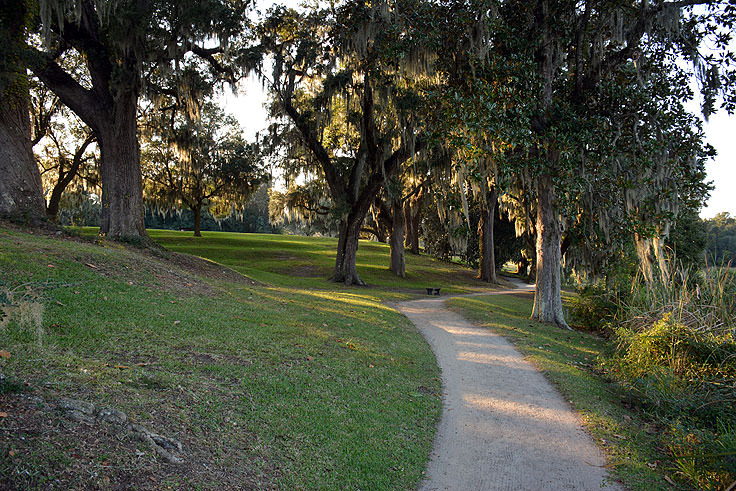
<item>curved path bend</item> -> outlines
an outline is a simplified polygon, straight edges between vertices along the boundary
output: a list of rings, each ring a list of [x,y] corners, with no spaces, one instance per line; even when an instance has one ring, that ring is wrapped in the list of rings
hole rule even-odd
[[[420,486],[420,490],[576,490],[621,489],[611,480],[607,480],[604,455],[582,427],[580,418],[556,390],[507,340],[488,329],[474,326],[458,314],[447,309],[444,297],[401,302],[397,308],[412,321],[428,341],[442,370],[443,410],[425,480]],[[488,293],[491,294],[519,293],[520,289]]]

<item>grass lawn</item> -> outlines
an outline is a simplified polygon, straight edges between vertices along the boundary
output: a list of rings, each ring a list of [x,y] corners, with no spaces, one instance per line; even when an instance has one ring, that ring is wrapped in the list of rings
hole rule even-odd
[[[605,340],[584,332],[562,330],[556,327],[528,320],[532,305],[532,295],[497,295],[451,299],[448,303],[451,307],[478,325],[486,326],[505,337],[555,385],[581,415],[585,425],[596,441],[607,452],[612,475],[634,490],[680,489],[668,481],[674,474],[674,463],[663,459],[659,446],[658,428],[636,411],[621,391],[604,380],[597,371],[597,360],[605,348]]]
[[[327,281],[334,269],[337,239],[268,234],[247,234],[223,232],[202,232],[202,237],[194,237],[191,231],[148,230],[151,237],[169,250],[186,253],[206,258],[229,267],[262,283],[281,287],[335,290],[335,286]],[[430,257],[407,254],[407,279],[399,279],[389,271],[389,245],[376,242],[360,240],[357,261],[358,272],[370,289],[397,294],[385,298],[407,298],[406,293],[413,294],[422,293],[426,287],[433,286],[442,287],[442,293],[464,293],[488,290],[488,285],[476,279],[477,272],[457,264],[438,261]],[[97,227],[75,228],[85,237],[93,238],[97,233]],[[357,287],[353,290],[364,292],[365,288]]]
[[[170,249],[206,257],[249,276],[254,282],[215,264],[178,255],[142,253],[112,244],[96,245],[86,241],[23,232],[0,224],[0,302],[15,309],[15,318],[0,321],[0,348],[10,356],[0,359],[0,488],[49,489],[129,487],[139,489],[295,488],[300,489],[412,489],[420,481],[441,411],[439,371],[430,349],[408,320],[384,303],[405,298],[429,283],[458,292],[480,288],[469,270],[419,257],[408,257],[409,280],[394,279],[387,269],[389,251],[385,245],[361,243],[358,268],[372,288],[348,288],[326,282],[334,255],[335,240],[277,236],[206,233],[200,240],[181,232],[151,231],[153,237]],[[185,464],[168,464],[143,443],[113,424],[72,422],[54,407],[62,396],[120,409],[133,421],[183,444]]]

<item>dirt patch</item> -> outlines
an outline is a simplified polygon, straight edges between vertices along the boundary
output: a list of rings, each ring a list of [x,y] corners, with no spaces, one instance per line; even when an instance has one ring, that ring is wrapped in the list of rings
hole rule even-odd
[[[270,489],[269,483],[263,482],[249,470],[249,457],[243,450],[245,442],[240,442],[239,448],[228,448],[212,434],[209,439],[200,440],[181,427],[178,435],[186,453],[185,462],[181,464],[171,464],[153,451],[150,444],[142,440],[125,425],[99,421],[89,422],[75,420],[58,408],[55,400],[28,393],[11,393],[0,397],[0,405],[7,416],[0,419],[0,489],[159,489]],[[218,454],[224,451],[228,454],[229,466]]]

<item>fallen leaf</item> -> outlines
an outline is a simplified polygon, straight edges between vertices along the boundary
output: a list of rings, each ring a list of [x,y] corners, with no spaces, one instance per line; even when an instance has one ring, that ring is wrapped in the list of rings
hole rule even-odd
[[[309,361],[313,361],[314,359],[315,358],[311,356],[308,356],[305,358]]]
[[[373,364],[369,364],[369,368],[374,368],[374,365]]]
[[[133,282],[132,281],[128,281],[127,284],[132,286],[133,284]]]
[[[677,484],[667,475],[664,475],[664,479],[670,484],[674,486]]]
[[[4,350],[0,350],[0,358],[4,358],[8,359],[11,358],[11,354],[8,351]]]
[[[130,367],[125,365],[114,365],[114,368],[121,369],[130,369]]]
[[[619,439],[627,439],[623,436],[618,434],[614,434],[613,436]]]
[[[650,469],[654,469],[658,466],[657,465],[656,463],[647,463],[648,467],[652,468]]]
[[[145,362],[141,362],[134,364],[139,367],[144,367],[149,365],[149,363]]]
[[[65,304],[57,300],[56,303],[61,306],[66,306]]]
[[[176,325],[180,324],[182,322],[179,320],[175,320],[173,324]]]
[[[94,265],[90,263],[86,263],[86,267],[87,266],[93,269],[97,269],[97,266]]]
[[[323,323],[322,325],[323,327],[327,327],[329,326],[325,323]]]
[[[52,264],[48,264],[47,267],[51,268],[55,268],[56,267]]]
[[[6,412],[4,412],[0,411],[0,418],[6,418],[8,417],[8,413]]]

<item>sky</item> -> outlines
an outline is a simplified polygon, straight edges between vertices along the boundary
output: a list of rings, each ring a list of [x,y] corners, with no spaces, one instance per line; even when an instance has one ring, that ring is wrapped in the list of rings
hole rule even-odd
[[[704,130],[707,142],[714,146],[719,154],[706,165],[707,180],[712,182],[715,187],[706,205],[701,211],[701,218],[711,218],[724,211],[736,217],[736,115],[728,115],[722,110],[710,117],[708,122],[704,122]],[[222,98],[225,109],[236,117],[245,130],[246,138],[253,139],[256,133],[265,130],[268,124],[267,112],[263,106],[267,99],[267,93],[253,76],[241,82],[237,95],[227,88]],[[692,112],[699,114],[697,101],[692,101],[688,106]]]
[[[715,189],[711,192],[711,196],[706,205],[701,212],[701,217],[710,218],[723,211],[729,212],[732,216],[736,216],[736,116],[727,114],[722,111],[709,118],[709,122],[704,123],[704,130],[707,142],[716,148],[718,155],[707,166],[708,180],[713,182]]]

